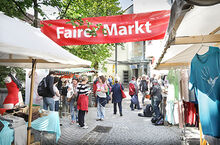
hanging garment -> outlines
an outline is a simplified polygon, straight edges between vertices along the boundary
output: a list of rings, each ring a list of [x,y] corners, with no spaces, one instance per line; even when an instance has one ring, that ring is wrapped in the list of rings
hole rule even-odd
[[[200,55],[196,54],[192,60],[191,64],[190,83],[189,85],[190,89],[195,88],[195,91],[196,97],[198,101],[200,117],[203,133],[205,135],[209,135],[211,136],[220,138],[220,84],[220,51],[218,47],[209,47],[209,48],[208,52],[202,55]]]
[[[165,120],[172,124],[174,124],[174,118],[173,114],[174,110],[174,104],[175,96],[174,85],[170,84],[168,86],[167,104],[166,105],[166,116]]]
[[[196,125],[196,108],[194,103],[186,102],[184,100],[184,106],[185,110],[184,113],[185,123],[191,125]]]
[[[175,95],[175,99],[178,100],[179,100],[180,90],[180,85],[179,87],[180,82],[179,84],[180,80],[180,72],[176,70],[170,70],[168,74],[168,77],[167,78],[169,82],[169,84],[173,84],[174,85]]]
[[[9,83],[6,83],[6,86],[8,90],[8,94],[5,99],[3,104],[12,104],[16,105],[19,101],[18,95],[19,89],[14,81],[13,80]]]
[[[180,72],[181,80],[181,89],[182,99],[187,102],[189,102],[189,94],[188,87],[189,89],[188,84],[189,76],[187,70],[183,70]]]

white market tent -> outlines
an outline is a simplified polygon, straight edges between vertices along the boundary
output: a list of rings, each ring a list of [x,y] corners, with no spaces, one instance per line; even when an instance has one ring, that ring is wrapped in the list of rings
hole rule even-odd
[[[20,20],[6,16],[2,13],[0,13],[0,65],[19,67],[26,68],[32,68],[32,59],[37,59],[37,68],[69,68],[90,67],[91,62],[79,58],[79,57],[75,56],[59,46],[40,31],[40,29],[35,28],[24,22]]]
[[[163,52],[160,57],[157,64],[156,69],[160,69],[183,68],[188,68],[190,64],[192,59],[196,53],[202,54],[206,52],[209,46],[218,46],[220,41],[220,16],[219,18],[220,10],[220,0],[213,0],[209,1],[201,0],[176,0],[173,4],[171,10],[171,15],[169,24],[167,32],[165,38],[164,42],[165,46]]]
[[[31,90],[29,107],[28,130],[28,139],[27,144],[30,145],[31,129],[30,131],[31,125],[32,111],[33,97],[34,77],[36,66],[39,68],[59,68],[90,67],[91,62],[81,59],[73,55],[58,45],[47,37],[42,33],[41,33],[39,29],[35,28],[24,22],[17,19],[13,18],[7,16],[0,12],[0,65],[17,67],[28,68],[32,68],[31,85]]]

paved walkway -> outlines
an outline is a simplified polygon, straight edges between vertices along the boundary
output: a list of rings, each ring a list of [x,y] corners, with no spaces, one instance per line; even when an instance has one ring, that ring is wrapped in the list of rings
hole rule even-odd
[[[61,129],[61,133],[62,133],[61,137],[58,142],[59,145],[66,145],[83,144],[87,145],[91,144],[98,145],[128,145],[126,144],[135,145],[177,145],[181,144],[180,135],[181,137],[181,130],[176,126],[154,126],[151,122],[151,118],[143,117],[138,117],[138,113],[142,112],[142,110],[131,111],[129,107],[130,102],[128,98],[123,100],[123,114],[122,118],[119,114],[113,116],[113,108],[112,104],[107,104],[106,109],[106,115],[104,121],[96,121],[96,116],[97,108],[91,107],[86,115],[86,122],[89,127],[88,129],[83,129],[79,127],[75,124],[70,126],[70,117],[64,117],[60,120],[62,124]]]

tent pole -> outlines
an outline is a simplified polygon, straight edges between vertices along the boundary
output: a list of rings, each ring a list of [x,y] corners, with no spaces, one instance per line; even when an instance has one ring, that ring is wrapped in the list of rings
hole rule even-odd
[[[31,127],[32,115],[32,111],[33,97],[34,81],[36,66],[36,59],[32,59],[32,66],[31,81],[30,95],[29,106],[29,112],[28,121],[27,136],[27,145],[30,145],[31,141]]]

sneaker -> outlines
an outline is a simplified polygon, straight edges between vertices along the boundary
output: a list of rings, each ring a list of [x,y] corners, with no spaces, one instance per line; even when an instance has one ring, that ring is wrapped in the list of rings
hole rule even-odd
[[[103,117],[102,119],[101,117],[100,121],[104,121]]]
[[[96,119],[96,121],[101,121],[101,119]]]
[[[89,126],[85,125],[81,128],[86,129],[88,129],[88,127]]]
[[[120,115],[121,116],[123,116],[121,112]]]
[[[76,122],[74,121],[72,121],[71,120],[70,125],[72,125]]]

